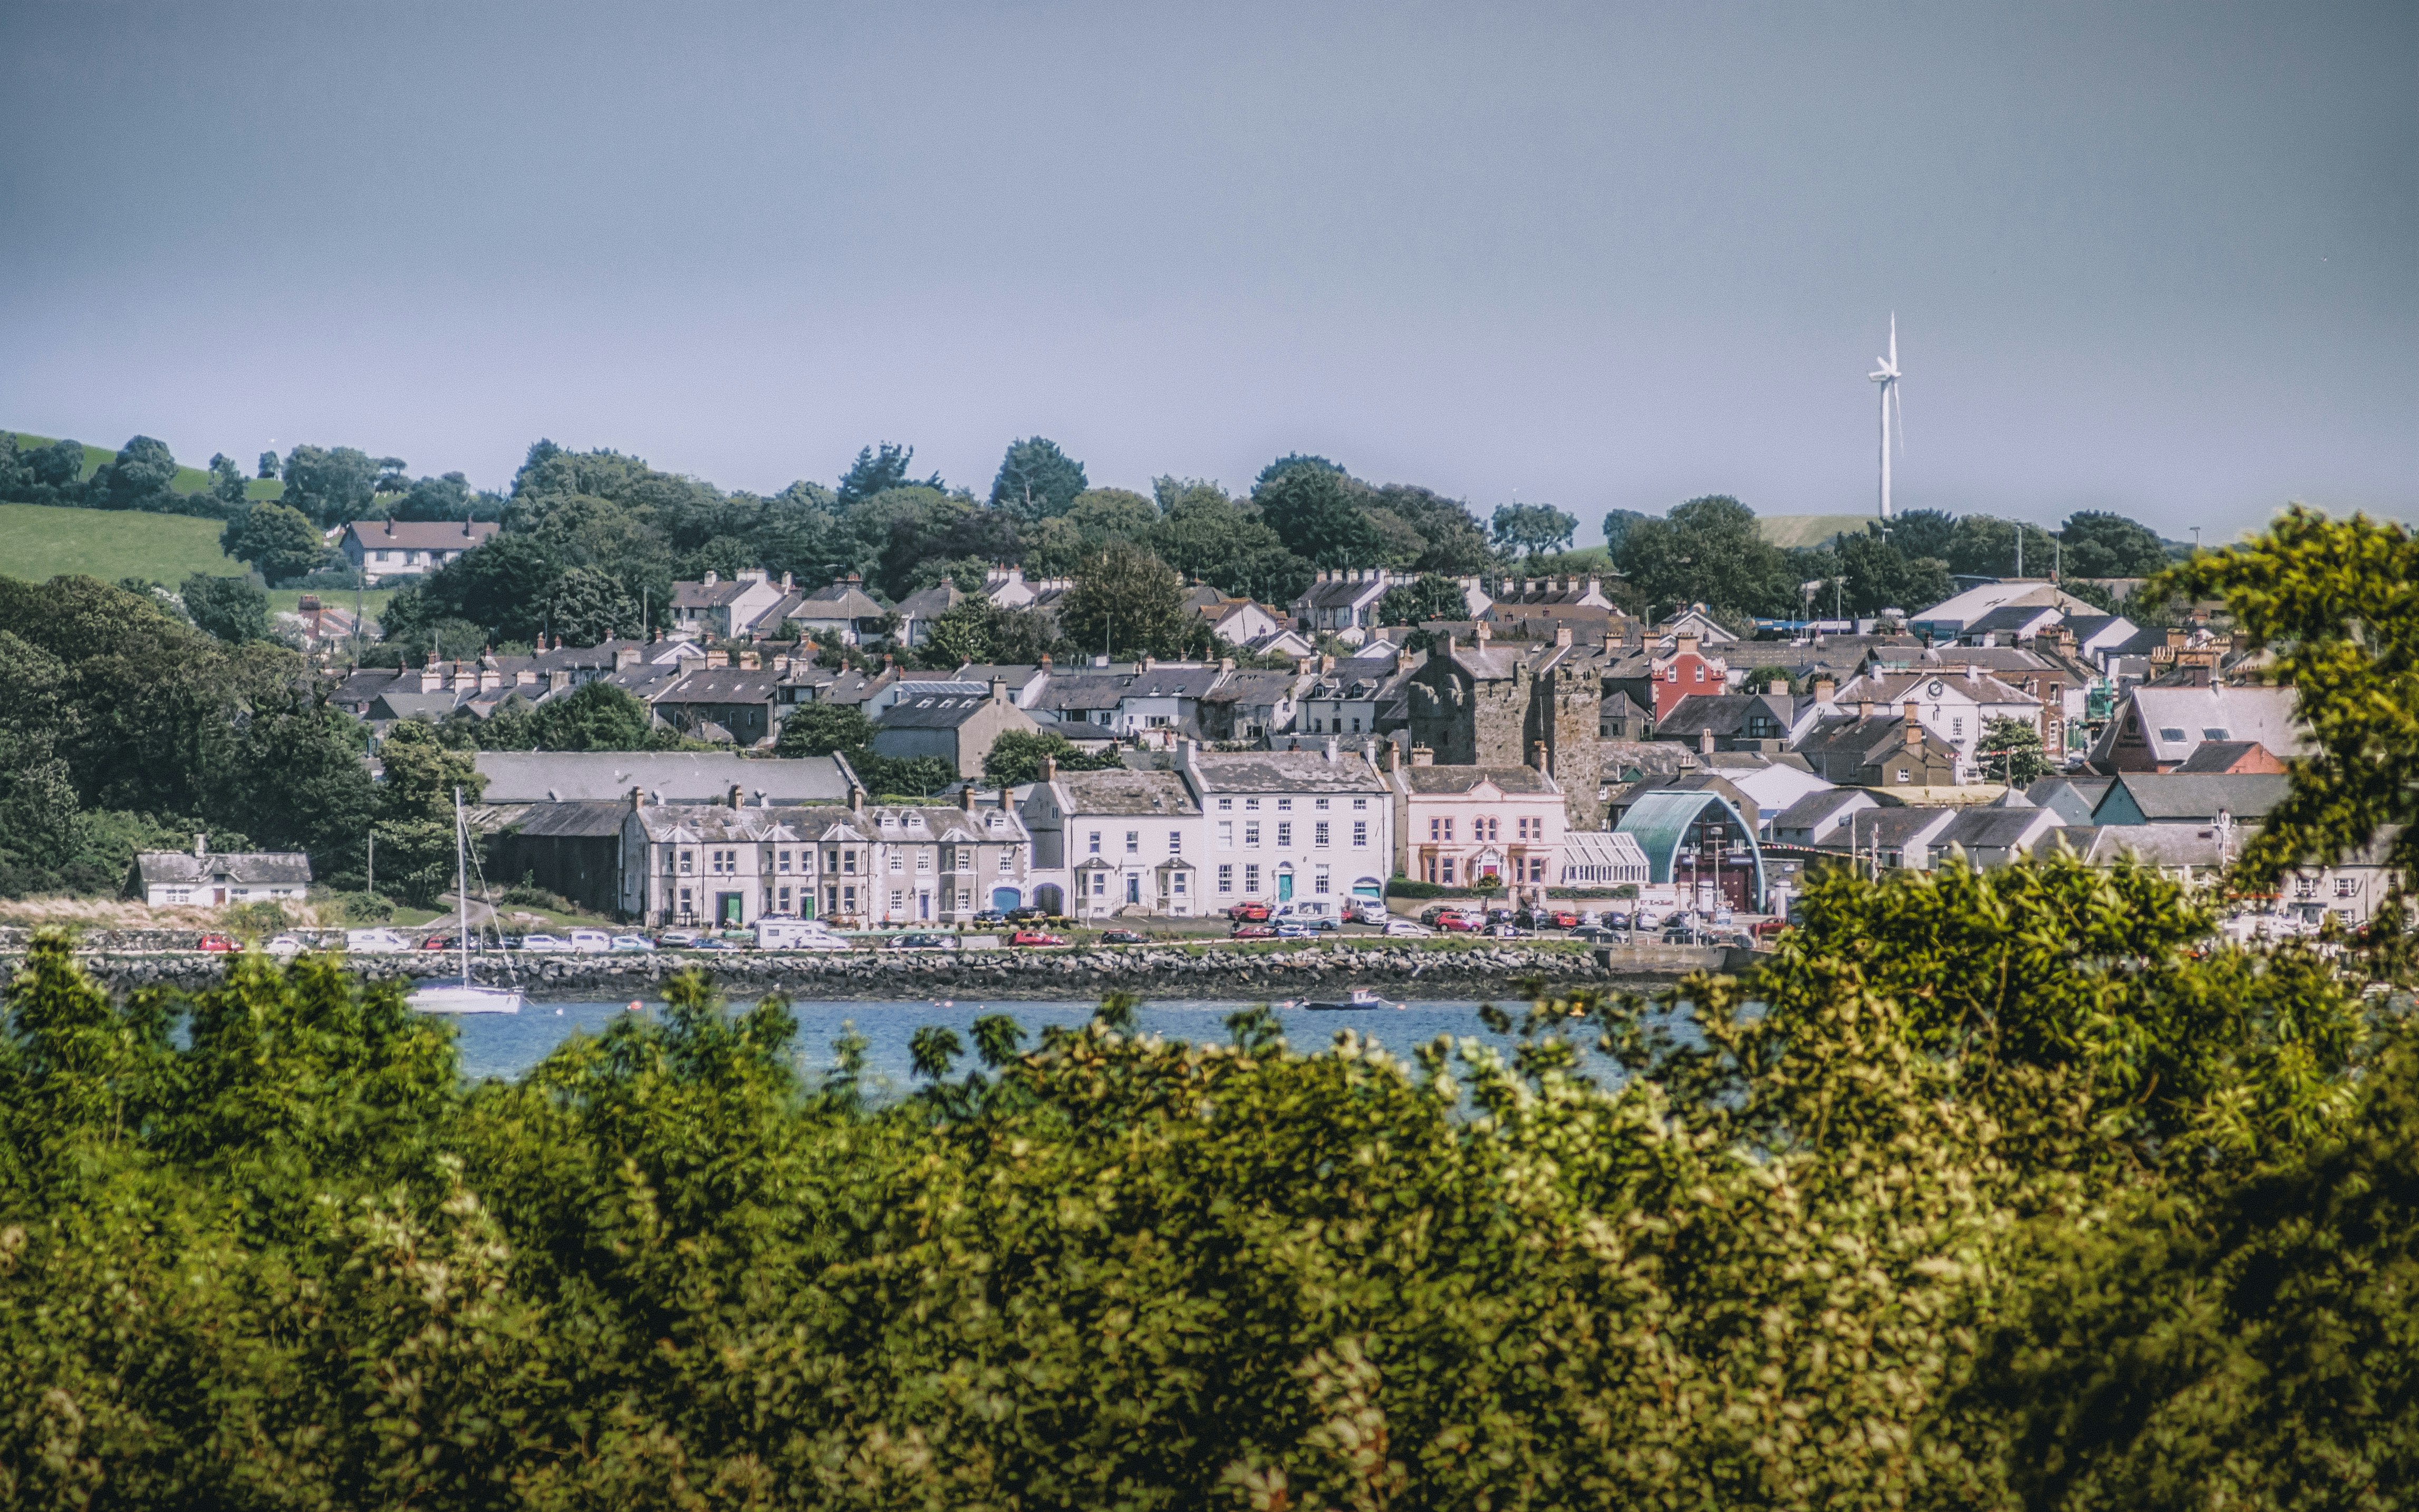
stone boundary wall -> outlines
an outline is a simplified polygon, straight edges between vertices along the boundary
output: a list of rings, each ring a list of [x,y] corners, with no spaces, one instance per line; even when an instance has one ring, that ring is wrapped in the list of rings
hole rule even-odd
[[[535,997],[562,1000],[649,996],[668,978],[692,965],[704,970],[725,990],[743,996],[777,990],[803,999],[909,1001],[967,995],[994,999],[1086,999],[1119,990],[1160,998],[1284,998],[1342,994],[1356,986],[1423,997],[1517,996],[1518,981],[1540,977],[1551,987],[1660,985],[1700,969],[1743,970],[1752,958],[1745,951],[1655,945],[1588,951],[1537,950],[1511,947],[1445,951],[1399,947],[1320,943],[1283,951],[1207,950],[1197,954],[1158,948],[969,951],[671,953],[523,958],[516,980]],[[181,951],[155,954],[84,950],[78,958],[92,976],[119,991],[150,984],[197,990],[221,980],[229,958]],[[353,957],[351,965],[371,980],[441,980],[459,971],[455,956],[431,952],[422,955]],[[508,980],[501,962],[473,958],[474,980],[498,985]],[[0,974],[12,974],[22,955],[0,955]]]

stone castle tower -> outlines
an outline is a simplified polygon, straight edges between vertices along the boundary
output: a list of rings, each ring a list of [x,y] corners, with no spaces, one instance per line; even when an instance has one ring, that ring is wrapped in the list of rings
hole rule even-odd
[[[1599,724],[1602,668],[1595,653],[1573,645],[1569,628],[1559,629],[1554,641],[1536,645],[1495,645],[1480,621],[1476,640],[1465,647],[1447,638],[1408,683],[1410,742],[1429,748],[1438,765],[1526,765],[1537,744],[1545,745],[1549,771],[1564,791],[1571,827],[1593,830],[1601,826]]]

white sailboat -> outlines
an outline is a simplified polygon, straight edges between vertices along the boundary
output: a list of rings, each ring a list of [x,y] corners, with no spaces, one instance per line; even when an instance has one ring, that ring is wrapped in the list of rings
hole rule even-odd
[[[413,992],[408,1002],[417,1011],[451,1014],[493,1013],[518,1013],[525,998],[518,987],[487,987],[471,982],[469,949],[467,827],[459,788],[455,794],[457,866],[458,942],[461,957],[461,978],[458,984],[431,985]]]

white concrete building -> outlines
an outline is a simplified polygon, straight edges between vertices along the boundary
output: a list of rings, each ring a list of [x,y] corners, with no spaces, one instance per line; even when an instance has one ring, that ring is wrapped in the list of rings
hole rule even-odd
[[[354,520],[344,526],[336,544],[349,564],[372,586],[399,578],[422,578],[494,536],[501,528],[495,521],[397,521],[390,518],[383,520]]]
[[[148,906],[220,907],[256,902],[299,902],[306,896],[311,880],[310,861],[303,853],[210,853],[205,834],[195,834],[193,852],[145,852],[135,856],[136,887]]]
[[[1022,815],[1034,845],[1034,904],[1074,918],[1094,920],[1122,914],[1197,917],[1209,912],[1201,881],[1207,848],[1201,806],[1180,772],[1124,768],[1063,772],[1047,761],[1023,804]]]
[[[2031,725],[2037,733],[2043,731],[2043,702],[1974,666],[1952,665],[1927,671],[1869,671],[1838,687],[1830,706],[1839,713],[1852,714],[1866,706],[1884,714],[1913,707],[1923,728],[1955,749],[1959,782],[1978,780],[1980,736],[1992,719],[2009,717]]]
[[[1245,899],[1279,903],[1306,898],[1381,900],[1395,853],[1393,793],[1368,748],[1348,748],[1331,737],[1319,750],[1230,753],[1181,748],[1177,758],[1210,825],[1210,903],[1220,909]]]

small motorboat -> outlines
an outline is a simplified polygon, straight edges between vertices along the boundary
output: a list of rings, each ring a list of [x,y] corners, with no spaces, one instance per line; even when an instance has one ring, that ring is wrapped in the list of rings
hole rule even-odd
[[[1345,1000],[1306,1000],[1298,1005],[1305,1011],[1371,1011],[1404,1006],[1385,999],[1370,988],[1355,987]]]

